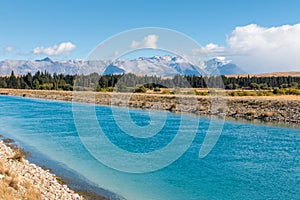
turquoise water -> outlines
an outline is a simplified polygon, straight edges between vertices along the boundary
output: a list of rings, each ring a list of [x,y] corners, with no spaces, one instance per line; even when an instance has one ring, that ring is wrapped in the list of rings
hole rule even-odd
[[[16,97],[0,96],[0,132],[6,136],[16,139],[35,149],[52,160],[58,162],[82,175],[87,179],[100,187],[116,193],[130,200],[173,199],[193,199],[197,200],[202,199],[300,199],[300,129],[292,128],[284,128],[259,124],[253,124],[229,121],[225,122],[221,136],[213,149],[205,158],[199,158],[199,151],[204,139],[210,120],[206,118],[162,112],[152,112],[153,117],[165,116],[167,120],[166,124],[157,135],[148,139],[136,139],[125,134],[116,124],[113,117],[111,107],[99,106],[95,108],[98,121],[110,140],[121,148],[133,152],[148,152],[162,148],[174,138],[182,117],[191,122],[198,122],[199,126],[194,140],[186,152],[176,161],[170,165],[157,171],[139,174],[121,172],[110,168],[97,161],[86,149],[79,137],[74,122],[71,103]],[[131,109],[130,117],[139,127],[147,126],[150,122],[149,111]],[[97,134],[92,134],[94,129],[90,126],[90,140],[96,139]],[[114,112],[124,113],[127,109],[121,108],[114,108]],[[129,162],[127,158],[123,156],[121,163]],[[113,152],[109,151],[108,154],[113,158]],[[190,127],[186,127],[187,135]]]

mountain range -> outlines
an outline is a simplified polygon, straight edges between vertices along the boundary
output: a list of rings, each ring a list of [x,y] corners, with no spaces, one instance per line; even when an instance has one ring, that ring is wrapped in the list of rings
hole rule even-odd
[[[14,73],[20,75],[25,74],[29,72],[34,73],[38,71],[46,71],[52,74],[54,73],[61,74],[89,74],[95,72],[101,74],[114,74],[131,73],[143,75],[147,74],[148,75],[169,76],[173,76],[177,74],[184,75],[215,75],[220,74],[224,75],[229,74],[241,74],[246,73],[236,65],[222,57],[216,57],[207,61],[201,66],[194,65],[180,57],[167,55],[167,56],[140,57],[140,58],[130,60],[118,59],[113,61],[97,60],[92,61],[76,60],[65,60],[59,61],[50,59],[49,57],[39,60],[5,60],[0,62],[0,75],[9,75],[13,69]]]

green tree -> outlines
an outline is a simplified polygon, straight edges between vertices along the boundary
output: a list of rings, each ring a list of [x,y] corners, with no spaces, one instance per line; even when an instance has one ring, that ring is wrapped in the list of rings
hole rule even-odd
[[[251,89],[257,90],[261,88],[260,87],[259,84],[255,83],[252,82],[250,85]]]
[[[38,89],[36,90],[40,89],[40,85],[38,80],[36,78],[33,82],[33,89]]]
[[[297,89],[299,85],[297,82],[292,82],[291,84],[291,88],[296,88]]]
[[[14,71],[12,71],[10,76],[8,80],[8,84],[7,84],[9,88],[17,88],[17,79],[14,73]]]

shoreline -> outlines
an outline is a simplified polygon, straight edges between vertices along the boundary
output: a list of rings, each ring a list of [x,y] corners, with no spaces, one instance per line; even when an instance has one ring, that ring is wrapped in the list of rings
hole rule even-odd
[[[236,119],[245,119],[250,121],[257,120],[264,122],[277,122],[289,124],[300,124],[300,96],[289,95],[275,96],[245,96],[237,97],[225,96],[215,97],[207,96],[185,95],[154,94],[140,93],[119,93],[97,92],[91,92],[87,91],[83,92],[61,91],[53,90],[37,90],[15,89],[6,89],[0,88],[0,95],[16,96],[54,100],[85,103],[101,105],[107,105],[142,109],[190,113],[202,116],[215,116],[226,117]]]

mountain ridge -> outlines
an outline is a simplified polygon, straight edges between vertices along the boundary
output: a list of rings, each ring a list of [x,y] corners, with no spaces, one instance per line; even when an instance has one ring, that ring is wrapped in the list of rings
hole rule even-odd
[[[164,56],[142,57],[130,60],[120,59],[112,61],[96,60],[92,61],[78,60],[54,60],[48,57],[38,60],[8,60],[0,61],[0,75],[9,75],[13,69],[16,75],[22,75],[29,72],[34,73],[38,71],[46,71],[52,74],[54,73],[63,74],[88,74],[96,72],[96,73],[105,75],[110,74],[116,74],[129,73],[150,75],[169,76],[173,76],[177,74],[184,75],[216,75],[220,74],[224,75],[229,74],[241,74],[246,73],[236,65],[222,57],[216,57],[204,62],[204,65],[195,65],[180,57],[168,55]]]

